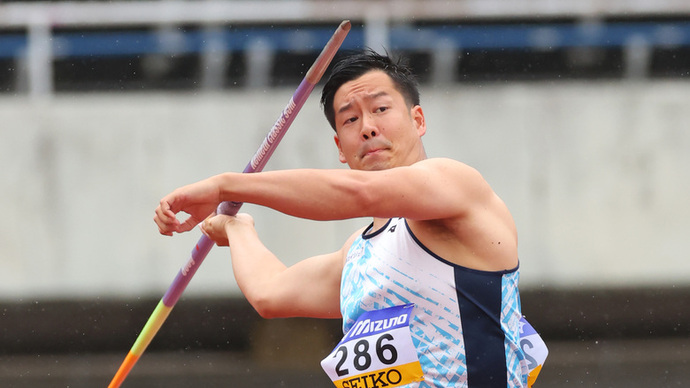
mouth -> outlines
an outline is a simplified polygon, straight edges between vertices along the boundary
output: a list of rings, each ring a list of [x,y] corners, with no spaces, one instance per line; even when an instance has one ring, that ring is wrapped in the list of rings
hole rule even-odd
[[[360,152],[360,156],[363,160],[363,158],[381,153],[386,150],[390,148],[388,144],[384,144],[384,142],[378,141],[375,143],[365,144]]]
[[[374,148],[376,149],[372,149],[365,152],[363,156],[364,157],[375,154],[382,152],[385,149],[381,148]]]

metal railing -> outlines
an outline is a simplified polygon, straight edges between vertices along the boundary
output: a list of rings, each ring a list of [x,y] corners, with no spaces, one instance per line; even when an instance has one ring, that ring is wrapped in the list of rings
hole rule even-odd
[[[683,0],[628,1],[540,0],[466,0],[450,1],[428,0],[355,0],[333,1],[320,0],[252,1],[172,1],[6,3],[0,6],[0,58],[14,59],[30,96],[47,96],[53,93],[53,61],[57,58],[81,56],[136,55],[176,53],[198,53],[204,60],[203,88],[211,88],[217,84],[229,51],[246,51],[259,62],[270,59],[275,50],[305,50],[321,46],[332,28],[322,27],[346,19],[354,20],[355,27],[343,48],[365,47],[430,51],[438,64],[453,62],[446,60],[461,49],[537,47],[623,46],[626,50],[631,74],[642,73],[649,56],[649,46],[690,45],[690,22],[643,23],[639,22],[609,24],[601,22],[606,18],[690,15],[690,2]],[[566,24],[533,23],[538,18],[569,18],[581,22]],[[453,64],[435,66],[436,78],[447,79]],[[495,20],[531,20],[532,24],[508,25],[495,24]],[[459,27],[452,22],[493,21],[489,24]],[[300,30],[279,28],[284,23],[306,25]],[[261,29],[251,29],[251,36],[241,28],[253,25],[272,26]],[[265,84],[259,71],[250,85]],[[174,26],[197,26],[192,31],[181,31]],[[118,28],[117,32],[103,32],[109,28]],[[85,28],[87,32],[71,32]]]

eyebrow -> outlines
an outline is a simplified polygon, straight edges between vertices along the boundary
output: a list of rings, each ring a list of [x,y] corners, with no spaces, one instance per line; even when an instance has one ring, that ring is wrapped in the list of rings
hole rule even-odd
[[[379,91],[379,92],[371,94],[365,96],[365,99],[372,100],[382,96],[386,96],[389,94],[385,91]],[[351,108],[352,104],[353,103],[349,102],[339,108],[337,112],[337,113],[341,113]]]

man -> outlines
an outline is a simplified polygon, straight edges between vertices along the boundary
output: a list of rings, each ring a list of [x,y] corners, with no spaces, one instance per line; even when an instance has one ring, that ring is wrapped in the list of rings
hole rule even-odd
[[[244,295],[263,317],[303,317],[342,318],[345,334],[366,311],[388,311],[396,306],[412,305],[409,318],[387,318],[380,322],[404,322],[403,329],[409,329],[414,356],[424,376],[411,376],[409,387],[527,387],[527,368],[519,337],[521,315],[518,287],[517,231],[508,209],[476,170],[458,161],[440,158],[427,158],[421,139],[427,129],[415,79],[407,67],[371,52],[349,56],[334,66],[321,98],[327,119],[335,131],[334,137],[341,162],[349,164],[350,170],[299,169],[248,174],[225,173],[176,190],[161,200],[154,219],[163,235],[188,231],[204,219],[201,229],[220,245],[229,245],[235,277]],[[211,215],[221,201],[247,202],[269,207],[293,216],[316,220],[336,220],[371,216],[372,224],[353,233],[339,251],[305,259],[288,268],[260,242],[250,215],[216,216]],[[333,361],[341,361],[330,371],[346,379],[339,386],[381,386],[402,381],[402,368],[387,374],[371,370],[376,355],[383,364],[393,364],[408,345],[399,344],[397,336],[381,333],[375,342],[360,342],[332,354]],[[358,324],[356,335],[375,330],[368,320]],[[175,215],[182,210],[191,216],[181,224]]]

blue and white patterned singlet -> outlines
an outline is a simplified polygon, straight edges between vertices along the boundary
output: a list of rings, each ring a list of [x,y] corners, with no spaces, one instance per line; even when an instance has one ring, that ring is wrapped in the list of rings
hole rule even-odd
[[[418,241],[403,218],[392,219],[380,230],[370,233],[373,225],[357,238],[349,250],[341,281],[341,310],[343,318],[343,329],[346,334],[361,312],[411,303],[416,305],[410,324],[411,333],[424,373],[424,380],[409,387],[462,387],[467,388],[486,387],[527,387],[527,363],[519,345],[519,322],[521,314],[518,286],[519,271],[517,267],[511,270],[495,272],[478,271],[453,264],[434,254]]]

